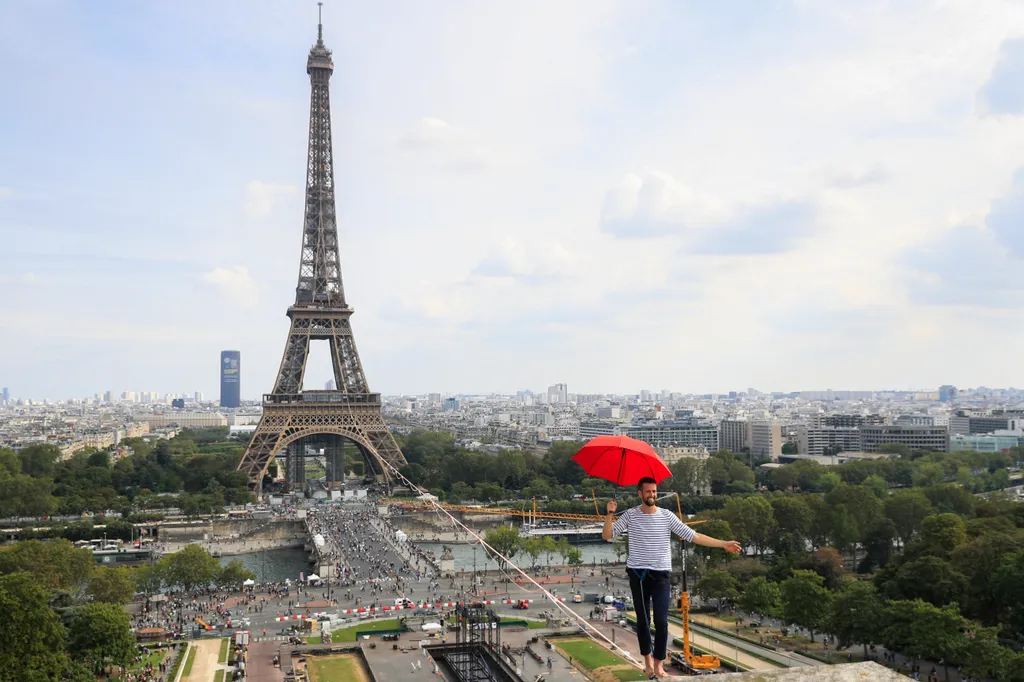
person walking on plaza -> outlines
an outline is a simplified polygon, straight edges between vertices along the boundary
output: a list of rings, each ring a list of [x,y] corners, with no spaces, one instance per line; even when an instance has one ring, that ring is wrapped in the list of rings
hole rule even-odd
[[[626,532],[628,536],[627,572],[637,618],[637,634],[639,647],[645,662],[645,672],[650,679],[666,676],[664,666],[667,650],[671,563],[671,534],[698,545],[721,549],[738,555],[742,548],[738,542],[720,540],[695,532],[670,511],[657,506],[657,482],[652,478],[642,478],[636,486],[642,505],[628,509],[616,521],[614,517],[617,507],[615,499],[608,502],[602,537],[606,542]],[[651,610],[653,610],[654,634],[650,632]]]

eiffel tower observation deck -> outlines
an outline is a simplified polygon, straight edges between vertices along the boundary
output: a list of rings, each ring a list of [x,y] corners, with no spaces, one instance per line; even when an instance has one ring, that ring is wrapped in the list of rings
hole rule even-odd
[[[284,485],[291,488],[307,484],[306,465],[310,458],[322,460],[326,471],[325,486],[344,480],[346,447],[358,452],[365,463],[365,474],[389,485],[394,470],[407,463],[382,418],[380,393],[371,392],[355,344],[350,319],[354,312],[345,299],[341,272],[336,213],[329,82],[334,70],[331,52],[324,44],[322,18],[318,25],[317,40],[309,52],[305,68],[310,80],[310,99],[305,201],[299,271],[294,304],[286,310],[291,324],[274,389],[263,396],[263,416],[237,468],[248,475],[252,486],[260,492],[272,479],[267,476],[272,461],[285,458]],[[336,391],[302,390],[310,344],[315,341],[328,341]],[[279,467],[277,479],[283,478]]]

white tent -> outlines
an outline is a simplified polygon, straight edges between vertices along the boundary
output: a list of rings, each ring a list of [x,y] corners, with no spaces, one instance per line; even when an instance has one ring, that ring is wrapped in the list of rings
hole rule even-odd
[[[429,493],[425,493],[417,497],[418,500],[425,501],[436,501],[438,500],[437,496],[433,495]]]
[[[314,544],[318,547],[322,547],[325,543],[325,537],[321,534],[316,534],[313,538]]]
[[[320,579],[320,578],[317,574],[313,573],[311,573],[307,578],[307,580],[312,582],[321,580]]]
[[[252,579],[248,579],[243,582],[243,586],[253,586],[257,583]]]
[[[428,632],[437,631],[442,629],[442,627],[439,623],[435,623],[431,622],[432,623],[424,623],[421,627],[422,630]]]

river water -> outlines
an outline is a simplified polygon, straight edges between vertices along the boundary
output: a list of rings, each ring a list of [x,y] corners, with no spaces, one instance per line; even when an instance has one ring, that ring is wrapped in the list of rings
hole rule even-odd
[[[474,546],[466,544],[452,544],[451,547],[456,570],[464,569],[471,572],[474,568],[474,555],[477,570],[493,570],[498,568],[497,563],[488,559],[482,548],[476,547],[474,553]],[[614,562],[616,558],[612,543],[585,543],[576,546],[582,551],[583,559],[585,566],[589,566],[593,563]],[[533,564],[532,558],[528,554],[518,553],[512,559],[513,563],[525,569]],[[439,558],[445,545],[441,543],[418,543],[426,551],[433,551]],[[564,561],[560,555],[556,553],[550,556],[552,564],[563,565]],[[536,564],[541,565],[548,565],[548,557],[542,554],[538,558]]]
[[[307,553],[301,548],[292,548],[272,549],[261,552],[220,557],[221,566],[228,564],[233,559],[239,559],[245,567],[255,573],[257,582],[282,582],[287,578],[298,580],[300,573],[309,574],[312,568]]]
[[[257,582],[280,582],[286,579],[298,580],[300,573],[309,574],[313,568],[305,551],[301,548],[286,548],[219,558],[222,566],[234,559],[240,560],[244,566],[255,573]],[[471,572],[474,568],[474,558],[477,570],[494,570],[498,568],[496,562],[489,560],[482,548],[464,544],[451,545],[456,571],[463,569]],[[582,550],[585,567],[593,563],[612,562],[616,559],[612,545],[608,543],[584,543],[577,546]],[[513,563],[527,569],[533,563],[529,555],[522,552],[513,557]],[[433,551],[439,558],[444,548],[443,543],[418,543],[426,551]],[[560,565],[565,563],[559,554],[551,554],[551,563]],[[548,556],[540,555],[537,561],[537,565],[548,565]]]

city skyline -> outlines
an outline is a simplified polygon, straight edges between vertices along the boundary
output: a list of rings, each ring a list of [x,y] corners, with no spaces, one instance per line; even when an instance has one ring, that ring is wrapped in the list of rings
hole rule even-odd
[[[795,3],[734,9],[667,2],[473,8],[455,4],[395,9],[327,4],[323,21],[336,66],[332,87],[342,269],[370,388],[381,393],[513,393],[556,376],[580,393],[599,393],[610,387],[684,385],[701,395],[721,386],[851,387],[1021,384],[1015,351],[1024,336],[1020,307],[1024,194],[1024,88],[1014,76],[1024,67],[1024,11],[998,2],[985,14],[958,7],[888,9]],[[0,161],[0,327],[6,351],[0,379],[16,395],[48,400],[96,393],[96,387],[184,384],[216,396],[215,357],[226,347],[245,355],[244,398],[271,390],[295,282],[308,99],[302,58],[314,39],[312,6],[184,5],[134,8],[132,13],[60,3],[0,8],[0,53],[11,63],[35,63],[38,70],[4,70],[0,84],[11,96],[0,138],[7,152]],[[319,388],[329,376],[326,348],[313,349],[305,386]]]
[[[809,388],[785,390],[768,387],[762,388],[752,387],[702,392],[669,388],[653,389],[647,388],[613,391],[602,390],[586,391],[567,390],[567,396],[636,397],[646,401],[656,401],[666,394],[673,396],[705,397],[712,396],[722,399],[769,397],[776,395],[843,393],[870,394],[941,394],[944,388],[950,387],[961,397],[968,394],[975,398],[992,397],[1020,393],[1023,389],[1012,386],[952,386],[948,384],[934,387],[911,387],[859,388]],[[160,404],[172,398],[183,398],[188,403],[214,404],[218,402],[217,394],[196,389],[186,390],[120,390],[108,389],[75,396],[68,395],[55,398],[16,394],[8,386],[0,390],[8,390],[11,402],[24,400],[62,402],[96,399],[101,402],[147,404]],[[492,391],[471,392],[429,390],[418,392],[397,392],[383,394],[388,397],[406,396],[417,397],[437,395],[449,397],[502,396],[510,397],[525,393],[537,396],[548,394],[550,389],[522,387],[510,392]],[[243,391],[241,401],[247,403],[259,403],[263,395],[247,396]],[[306,390],[334,390],[332,380],[320,387],[312,386]],[[806,397],[808,401],[821,402],[821,397]],[[940,399],[941,402],[956,402],[955,398],[951,401]],[[0,392],[0,401],[4,399]],[[107,400],[108,393],[112,400]]]

